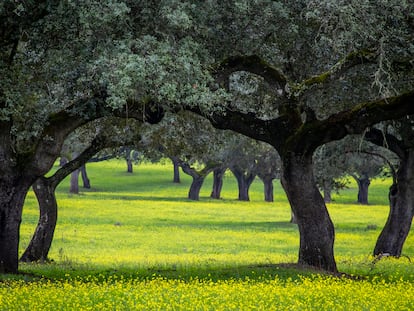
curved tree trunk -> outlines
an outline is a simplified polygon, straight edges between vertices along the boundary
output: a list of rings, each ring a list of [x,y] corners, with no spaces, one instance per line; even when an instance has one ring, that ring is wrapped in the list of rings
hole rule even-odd
[[[401,159],[400,167],[397,173],[397,182],[391,186],[389,193],[390,209],[387,221],[380,235],[377,240],[374,250],[374,255],[387,254],[397,257],[401,256],[403,245],[410,231],[414,212],[414,195],[413,191],[414,187],[414,150],[409,150],[407,154],[406,158]]]
[[[189,190],[188,197],[191,200],[199,200],[199,196],[201,188],[205,179],[205,177],[203,176],[193,176],[192,184],[191,185]]]
[[[285,190],[298,224],[300,235],[299,264],[303,264],[321,268],[328,271],[337,272],[337,268],[334,256],[334,227],[329,215],[323,199],[318,189],[314,180],[312,160],[312,156],[290,154],[283,156],[283,165],[282,184]]]
[[[191,176],[193,180],[188,194],[188,198],[191,200],[199,200],[199,194],[204,181],[206,177],[209,173],[215,169],[215,165],[211,166],[207,164],[202,170],[198,171],[189,165],[188,163],[180,161],[180,165],[184,173],[185,173]]]
[[[250,172],[246,173],[242,170],[236,167],[231,167],[230,169],[236,178],[238,185],[239,194],[238,195],[238,200],[243,201],[248,201],[250,200],[249,195],[249,190],[251,185],[254,180],[256,175]]]
[[[56,185],[49,180],[43,177],[37,179],[33,185],[33,189],[39,203],[39,208],[40,214],[38,223],[33,236],[28,246],[19,261],[28,262],[39,261],[43,262],[48,260],[48,255],[52,242],[57,220],[57,203],[55,195],[55,191]]]
[[[223,184],[223,179],[225,172],[227,169],[228,168],[224,168],[220,167],[221,168],[216,168],[213,172],[213,182],[212,191],[210,197],[214,199],[220,199],[221,196],[221,192]]]
[[[83,183],[83,188],[89,189],[91,188],[90,181],[88,177],[86,169],[86,165],[82,165],[80,168],[81,175]]]
[[[40,261],[47,261],[47,257],[50,249],[53,238],[57,220],[57,203],[55,194],[55,190],[57,186],[63,179],[76,170],[81,167],[97,152],[103,148],[112,146],[116,144],[106,138],[104,134],[96,136],[91,145],[75,158],[68,162],[51,176],[47,178],[43,176],[37,179],[33,185],[33,189],[36,195],[39,205],[40,217],[32,239],[22,256],[20,260],[25,262]]]

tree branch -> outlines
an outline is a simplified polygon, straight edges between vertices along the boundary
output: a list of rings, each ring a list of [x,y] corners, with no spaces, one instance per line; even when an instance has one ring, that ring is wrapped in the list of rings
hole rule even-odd
[[[105,133],[99,133],[92,141],[88,147],[84,150],[74,159],[68,162],[54,173],[53,175],[47,178],[51,181],[54,188],[67,176],[74,171],[79,168],[83,165],[88,162],[91,157],[101,150],[105,148],[116,147],[116,146],[132,144],[134,139],[132,139],[129,141],[124,141],[114,140],[109,136]]]
[[[370,128],[364,135],[364,139],[368,141],[381,147],[385,147],[393,152],[401,159],[405,158],[406,156],[404,143],[393,135],[384,132],[378,129],[374,128]]]
[[[369,62],[373,62],[373,60],[377,57],[378,53],[376,51],[368,50],[363,50],[350,53],[340,60],[328,70],[318,75],[315,75],[299,83],[291,85],[291,94],[296,97],[300,96],[303,92],[314,85],[326,83],[334,77],[342,74],[349,69],[357,65]]]
[[[215,76],[218,83],[223,87],[228,90],[229,88],[229,76],[233,73],[239,71],[246,71],[263,77],[266,82],[276,90],[284,91],[285,86],[287,82],[286,78],[280,70],[272,66],[256,55],[251,55],[249,56],[237,56],[229,57],[219,64],[215,66],[213,66],[212,71],[213,75]]]
[[[291,151],[312,152],[319,146],[334,140],[339,140],[349,134],[360,134],[368,127],[385,120],[397,119],[407,115],[414,114],[414,90],[394,97],[378,99],[370,102],[362,103],[352,109],[340,112],[331,116],[324,120],[316,120],[302,125],[291,139],[290,143]]]
[[[270,120],[263,120],[257,117],[252,113],[244,113],[226,108],[224,112],[215,112],[211,114],[205,114],[197,107],[192,107],[187,110],[189,110],[208,119],[213,126],[218,129],[231,130],[252,138],[266,142],[274,146],[279,150],[282,141],[292,134],[294,130],[294,126],[292,126],[292,122],[288,117],[284,115],[276,119]],[[277,135],[279,139],[275,139],[275,135]]]

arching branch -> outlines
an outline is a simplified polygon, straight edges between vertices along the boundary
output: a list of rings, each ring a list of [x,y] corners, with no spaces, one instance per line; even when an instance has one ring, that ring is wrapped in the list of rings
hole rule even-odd
[[[395,136],[375,128],[371,128],[365,132],[364,139],[368,141],[381,147],[385,147],[393,152],[401,159],[405,157],[405,151],[406,147],[402,140],[397,139]]]
[[[374,61],[379,53],[373,50],[362,50],[360,51],[355,51],[350,53],[341,59],[329,69],[322,73],[308,78],[299,83],[291,85],[291,91],[292,95],[296,97],[302,94],[306,90],[312,86],[325,83],[329,81],[333,78],[335,78],[342,74],[351,68],[357,65]]]
[[[246,71],[261,76],[270,86],[283,92],[287,81],[287,79],[280,70],[268,63],[257,55],[252,55],[248,56],[234,56],[226,59],[212,68],[212,72],[219,84],[226,89],[229,89],[229,76],[233,73],[239,71]]]

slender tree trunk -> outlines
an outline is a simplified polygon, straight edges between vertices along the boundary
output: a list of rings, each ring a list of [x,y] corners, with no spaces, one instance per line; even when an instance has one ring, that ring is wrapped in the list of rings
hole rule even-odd
[[[243,170],[239,169],[235,167],[230,168],[230,169],[236,178],[238,185],[239,194],[238,195],[238,200],[243,201],[248,201],[250,200],[249,196],[249,192],[250,186],[254,180],[255,176],[256,175],[250,172],[246,174]]]
[[[414,187],[414,149],[408,151],[406,158],[402,158],[399,169],[397,173],[397,182],[391,186],[389,193],[390,209],[387,221],[376,243],[374,250],[374,255],[378,255],[386,253],[396,257],[400,257],[404,243],[410,231],[414,212],[414,195],[413,191]]]
[[[127,165],[127,172],[129,173],[133,173],[133,164],[131,159],[129,157],[126,161]]]
[[[90,181],[88,177],[86,169],[86,165],[82,165],[80,168],[81,175],[83,183],[83,188],[89,189],[91,188]]]
[[[359,178],[356,178],[357,183],[358,187],[358,194],[357,201],[359,204],[368,205],[368,190],[370,183],[370,181],[368,177],[364,175]]]
[[[282,158],[283,165],[282,184],[285,190],[298,224],[300,235],[299,263],[316,267],[333,272],[337,272],[337,268],[334,256],[334,227],[329,215],[323,199],[316,185],[313,174],[312,155],[288,154]]]
[[[0,177],[0,273],[12,273],[16,274],[18,271],[18,259],[19,237],[20,226],[24,201],[28,190],[32,182],[29,178],[17,176],[11,176],[6,174],[1,176]]]
[[[39,212],[40,210],[39,220],[33,236],[28,246],[19,261],[28,262],[39,261],[43,262],[48,260],[48,255],[52,242],[57,220],[57,203],[55,195],[55,189],[57,184],[52,183],[51,181],[44,177],[39,177],[32,186],[39,203]]]
[[[266,202],[274,202],[274,193],[273,195],[274,188],[273,183],[273,179],[272,177],[268,177],[266,178],[261,178],[262,181],[264,185],[264,198]]]
[[[127,173],[133,173],[133,162],[131,158],[131,148],[129,147],[125,147],[125,158],[127,166]]]
[[[70,184],[70,188],[69,192],[75,194],[79,194],[79,175],[80,171],[81,170],[77,169],[71,173]]]
[[[325,203],[329,203],[332,202],[332,196],[331,198],[332,189],[331,182],[327,181],[328,182],[323,182],[323,195],[324,201]]]
[[[193,176],[192,184],[191,185],[189,190],[188,197],[190,200],[194,200],[198,201],[201,188],[205,179],[205,176]]]
[[[61,167],[67,163],[68,162],[67,158],[63,157],[60,157],[59,163],[59,167],[60,165]]]
[[[179,172],[180,164],[180,160],[175,157],[170,157],[171,160],[173,164],[173,183],[180,183],[180,170]]]
[[[221,192],[223,184],[223,179],[225,172],[228,169],[226,168],[218,167],[220,168],[216,168],[213,172],[213,182],[212,191],[210,197],[214,199],[220,199],[221,195]]]

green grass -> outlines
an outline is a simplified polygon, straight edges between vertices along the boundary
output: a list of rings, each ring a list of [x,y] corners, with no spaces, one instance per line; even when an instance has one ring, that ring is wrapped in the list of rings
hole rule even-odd
[[[370,189],[370,206],[355,205],[356,195],[355,185],[333,197],[335,201],[328,208],[336,228],[335,254],[340,271],[356,277],[336,278],[292,265],[297,259],[299,237],[297,227],[289,223],[290,212],[286,197],[279,184],[275,181],[275,203],[263,202],[263,186],[258,180],[251,186],[251,202],[237,202],[237,184],[230,174],[225,177],[221,200],[210,200],[211,178],[207,179],[198,202],[186,200],[190,178],[182,173],[182,184],[172,184],[172,165],[143,164],[135,168],[134,174],[125,173],[126,165],[121,161],[87,164],[92,187],[78,195],[68,195],[68,180],[64,181],[58,188],[59,218],[50,255],[53,260],[51,264],[23,264],[19,267],[23,273],[17,276],[0,276],[0,310],[126,310],[135,309],[158,310],[250,310],[254,309],[327,310],[408,310],[414,308],[414,268],[408,258],[414,255],[414,246],[412,234],[407,239],[403,253],[407,256],[400,259],[384,259],[373,265],[370,254],[388,214],[387,197],[389,181],[375,180]],[[20,252],[26,247],[37,222],[38,212],[34,195],[30,192],[26,200],[21,231]]]

